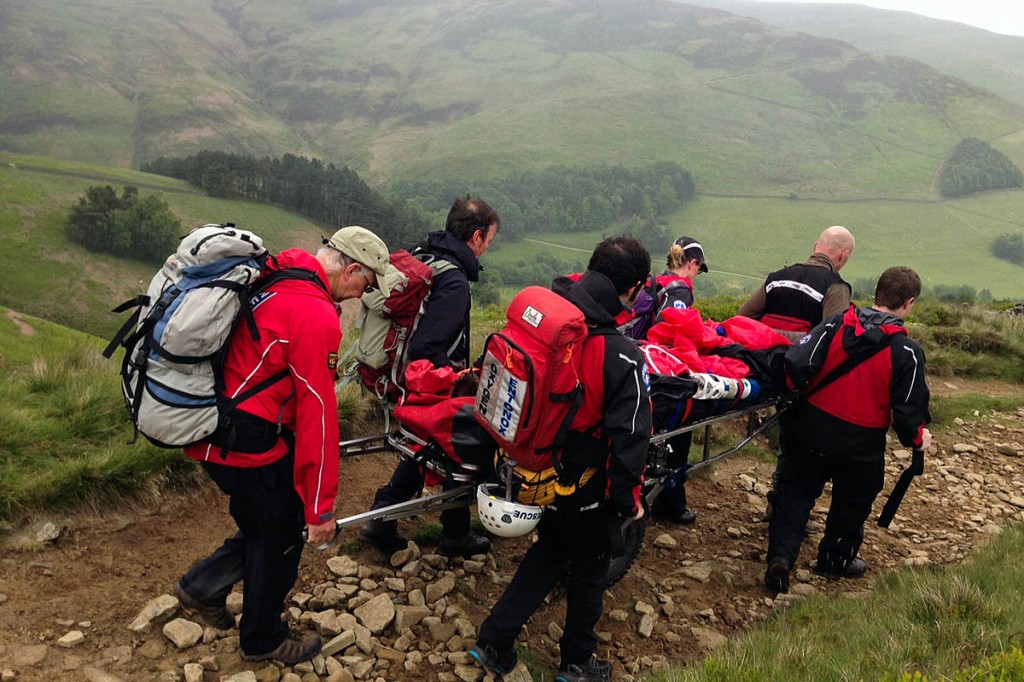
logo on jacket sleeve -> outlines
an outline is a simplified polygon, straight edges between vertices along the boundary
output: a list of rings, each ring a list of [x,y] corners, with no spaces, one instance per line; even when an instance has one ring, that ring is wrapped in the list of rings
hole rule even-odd
[[[329,370],[334,371],[337,369],[339,359],[339,355],[336,351],[328,354],[327,361],[327,366]]]

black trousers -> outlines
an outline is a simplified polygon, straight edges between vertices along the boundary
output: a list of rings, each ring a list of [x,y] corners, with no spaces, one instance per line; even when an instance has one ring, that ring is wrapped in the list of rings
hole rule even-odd
[[[490,645],[500,651],[510,651],[521,629],[563,576],[567,582],[567,611],[563,634],[560,643],[562,671],[570,664],[584,665],[595,652],[598,641],[594,630],[603,610],[603,595],[610,559],[609,511],[605,504],[600,504],[587,511],[546,508],[538,528],[539,539],[527,552],[509,586],[495,605],[481,627],[478,642],[482,646]]]
[[[656,516],[660,516],[672,518],[677,517],[684,513],[687,508],[687,497],[685,485],[688,477],[684,474],[677,477],[675,486],[663,490],[658,496],[653,504],[652,513]],[[683,466],[688,462],[692,439],[692,432],[686,432],[669,439],[668,443],[671,447],[671,452],[666,459],[666,466],[676,469]]]
[[[420,465],[410,459],[402,458],[388,483],[378,489],[371,508],[376,509],[410,500],[422,491],[424,484],[424,473]],[[443,510],[440,514],[443,536],[460,537],[470,532],[471,524],[470,507]],[[461,484],[445,481],[442,485],[443,490],[448,490]]]
[[[856,556],[864,539],[864,525],[870,513],[874,501],[884,485],[884,452],[867,461],[842,457],[827,456],[798,446],[783,443],[783,455],[779,460],[773,515],[769,528],[768,561],[778,556],[786,559],[791,567],[795,566],[809,515],[826,482],[832,480],[832,500],[828,513],[823,537],[819,545],[817,558],[819,569],[840,575]]]
[[[196,564],[181,578],[183,588],[194,598],[208,604],[223,604],[237,581],[243,581],[243,611],[240,623],[240,646],[245,653],[252,655],[270,652],[282,643],[288,631],[287,624],[282,620],[285,598],[296,582],[303,545],[304,512],[301,500],[294,487],[293,477],[294,457],[289,455],[274,463],[257,468],[242,468],[203,462],[204,468],[222,491],[229,496],[229,510],[240,531],[210,555]]]

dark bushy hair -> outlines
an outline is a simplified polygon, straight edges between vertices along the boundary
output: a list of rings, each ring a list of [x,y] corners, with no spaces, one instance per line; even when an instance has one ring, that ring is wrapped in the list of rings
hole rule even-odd
[[[587,269],[603,274],[611,280],[618,295],[624,294],[632,287],[645,281],[650,273],[651,263],[650,254],[637,239],[627,236],[608,237],[597,245],[590,259]]]
[[[479,229],[486,238],[492,224],[496,232],[500,227],[500,219],[496,211],[484,201],[479,199],[472,199],[469,195],[455,199],[450,209],[446,222],[446,231],[450,232],[461,241],[468,242]]]
[[[917,298],[920,294],[922,286],[920,276],[912,269],[905,266],[893,266],[884,271],[877,282],[874,295],[874,304],[892,310],[900,308],[911,298]]]

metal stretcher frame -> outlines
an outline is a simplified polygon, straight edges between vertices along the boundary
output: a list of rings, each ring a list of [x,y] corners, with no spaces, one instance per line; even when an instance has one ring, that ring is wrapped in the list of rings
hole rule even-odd
[[[650,445],[656,447],[678,435],[704,428],[703,454],[700,461],[660,475],[653,479],[657,481],[644,495],[649,507],[665,488],[675,486],[677,477],[686,472],[706,467],[737,452],[778,422],[778,412],[755,424],[756,413],[779,406],[780,396],[763,400],[683,425],[675,429],[656,433],[651,438]],[[412,499],[408,501],[365,512],[336,521],[337,530],[375,520],[389,521],[469,505],[475,501],[475,489],[479,481],[475,480],[453,489]],[[402,430],[389,431],[382,434],[340,441],[340,456],[345,457],[389,451],[399,452],[403,457],[416,458],[417,452],[412,445],[424,445],[423,441]],[[711,428],[716,423],[747,417],[747,433],[738,443],[712,456],[710,452]],[[385,425],[388,429],[391,424],[389,413],[385,410]],[[650,447],[647,460],[650,465]]]

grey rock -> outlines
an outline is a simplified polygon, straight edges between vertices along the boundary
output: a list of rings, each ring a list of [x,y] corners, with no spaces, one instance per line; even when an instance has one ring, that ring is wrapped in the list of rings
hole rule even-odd
[[[678,542],[669,533],[662,533],[655,538],[654,545],[661,548],[671,549],[678,547]]]
[[[697,627],[693,627],[690,632],[698,646],[706,650],[713,650],[725,645],[729,641],[726,637],[713,630]]]
[[[323,645],[322,652],[324,656],[332,656],[342,651],[356,643],[356,634],[354,630],[346,630]]]
[[[348,577],[354,577],[358,575],[359,571],[359,564],[353,559],[346,555],[341,555],[327,559],[327,565],[329,570],[336,575],[343,578]]]
[[[395,620],[396,612],[395,606],[390,596],[386,594],[381,594],[355,609],[353,613],[360,623],[376,635],[381,633]]]
[[[432,613],[431,609],[422,605],[418,606],[410,605],[400,605],[395,607],[395,612],[394,625],[396,632],[401,632],[407,628],[410,628],[415,626]]]
[[[173,614],[179,607],[179,602],[176,597],[164,594],[153,599],[146,604],[128,627],[131,631],[142,634],[147,634],[151,631],[153,622],[159,622]]]
[[[163,634],[179,649],[185,649],[193,646],[202,638],[203,632],[203,628],[198,624],[183,618],[178,618],[166,624],[163,628]]]
[[[187,663],[183,668],[185,682],[203,682],[204,669],[199,663]]]
[[[443,597],[450,593],[455,588],[455,581],[454,577],[449,575],[426,586],[425,600],[427,604],[433,604]]]
[[[36,541],[42,544],[54,543],[60,538],[63,528],[52,522],[45,522],[36,533]]]
[[[64,648],[73,648],[85,642],[85,635],[79,630],[72,630],[57,640],[57,645]]]

